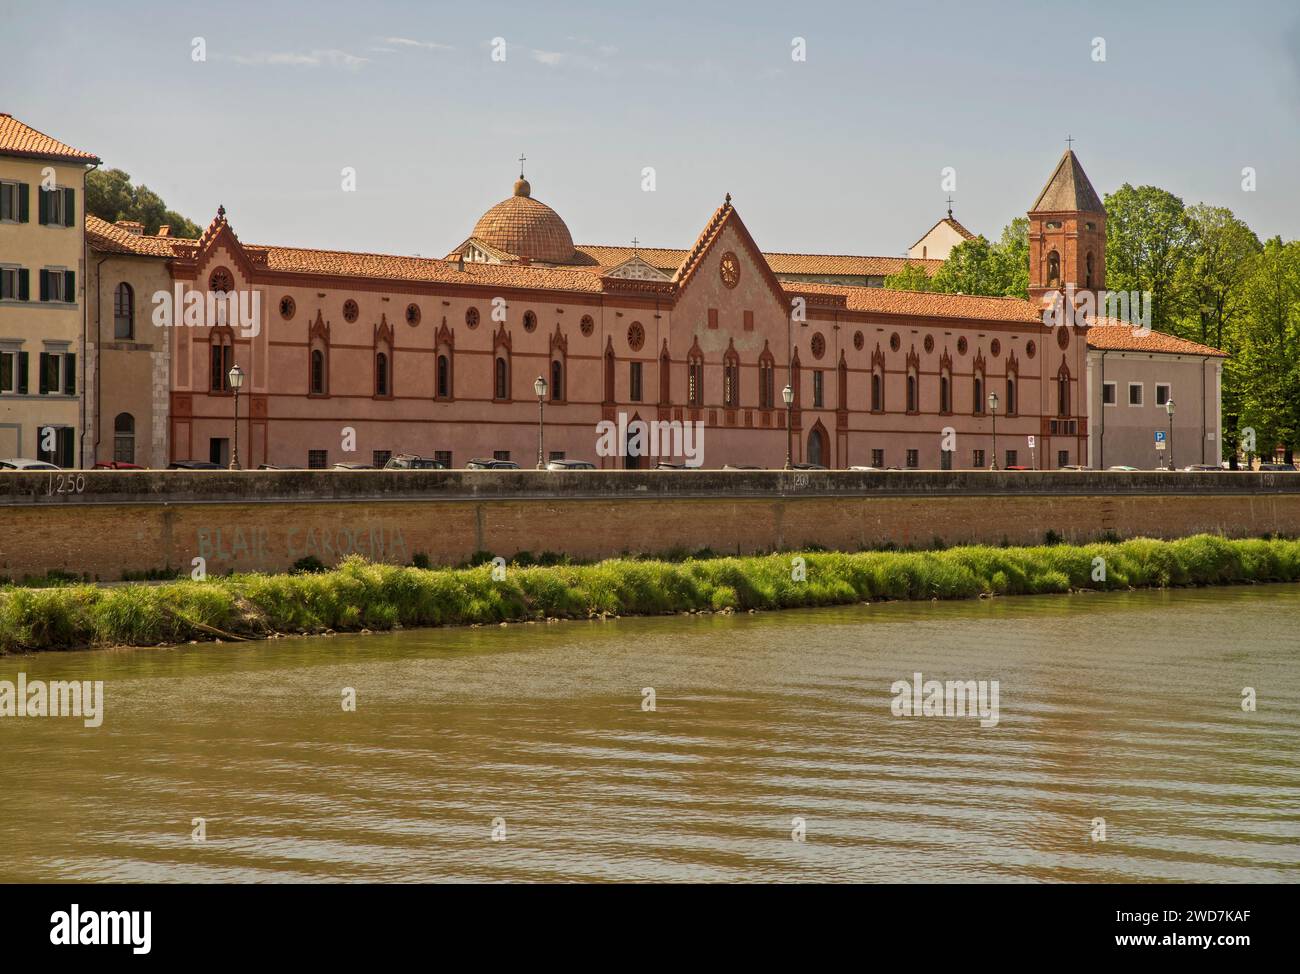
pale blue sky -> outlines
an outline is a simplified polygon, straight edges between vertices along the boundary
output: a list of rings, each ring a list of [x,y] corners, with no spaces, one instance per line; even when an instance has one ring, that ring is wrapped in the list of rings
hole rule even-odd
[[[1070,136],[1099,193],[1126,182],[1159,184],[1185,199],[1229,206],[1262,236],[1300,237],[1300,10],[1293,0],[1206,2],[724,2],[273,3],[190,4],[178,2],[13,4],[0,31],[0,109],[128,171],[202,226],[222,202],[244,241],[441,256],[468,234],[479,214],[509,192],[521,150],[535,196],[560,211],[577,242],[688,247],[726,191],[765,250],[898,255],[944,213],[939,171],[956,167],[955,215],[969,228],[991,237],[1029,206]],[[357,193],[339,189],[343,166],[357,168]],[[1258,170],[1257,192],[1241,191],[1244,166]],[[641,191],[643,166],[657,169],[657,191]],[[795,36],[807,38],[807,62],[790,59]],[[206,39],[207,62],[190,59],[194,36]],[[494,36],[507,41],[505,63],[489,58]],[[1092,38],[1106,40],[1106,62],[1092,61]]]

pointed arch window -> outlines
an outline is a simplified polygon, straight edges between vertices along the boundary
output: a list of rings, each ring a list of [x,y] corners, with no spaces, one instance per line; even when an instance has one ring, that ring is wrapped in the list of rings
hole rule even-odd
[[[945,348],[940,360],[939,381],[939,396],[940,414],[947,415],[952,415],[952,391],[953,387],[952,376],[952,365],[951,358]]]
[[[495,335],[492,364],[493,372],[493,399],[497,402],[511,402],[512,378],[512,349],[510,336],[502,323]]]
[[[1062,361],[1057,377],[1057,416],[1062,417],[1069,417],[1071,413],[1071,373],[1066,363]]]
[[[558,359],[552,359],[551,368],[550,397],[552,402],[564,402],[564,363]]]
[[[567,387],[567,339],[558,325],[550,337],[550,370],[549,397],[552,402],[561,403],[566,401]]]
[[[920,412],[919,395],[919,358],[914,347],[908,353],[906,364],[906,412],[910,414],[916,414]]]
[[[775,404],[775,362],[766,341],[759,360],[759,409],[773,409]]]
[[[1047,254],[1047,280],[1049,285],[1055,285],[1060,283],[1061,276],[1060,265],[1060,257],[1058,251],[1052,250]]]
[[[872,355],[871,390],[871,411],[879,413],[885,411],[885,379],[884,356],[878,343]]]
[[[1018,395],[1019,391],[1018,378],[1018,360],[1013,352],[1008,358],[1006,369],[1005,396],[1005,414],[1010,417],[1018,415]]]
[[[698,408],[703,406],[704,386],[704,365],[702,353],[697,343],[688,354],[688,405]]]
[[[659,400],[660,405],[669,405],[671,401],[671,361],[666,341],[665,342],[659,360],[659,383],[660,387]]]
[[[792,408],[796,410],[800,409],[802,400],[801,387],[802,384],[801,379],[802,370],[797,348],[793,354],[790,370],[791,376],[791,386],[793,394]]]
[[[393,371],[393,331],[384,314],[379,325],[375,326],[374,343],[374,370],[374,398],[393,399],[394,376]]]
[[[837,367],[837,409],[843,411],[848,409],[848,367],[842,349]]]
[[[739,389],[740,377],[739,356],[732,345],[724,355],[722,400],[725,408],[735,408],[739,407],[740,393]]]
[[[611,341],[607,345],[604,358],[604,404],[613,404],[616,400],[616,357]]]
[[[322,313],[318,310],[316,317],[309,328],[308,341],[309,355],[308,359],[309,373],[309,396],[329,396],[329,326],[323,319]]]
[[[234,337],[232,329],[227,325],[211,327],[210,350],[210,382],[209,391],[213,393],[225,394],[230,392],[228,374],[234,363],[233,351]]]
[[[974,415],[983,415],[986,410],[985,400],[986,384],[985,361],[981,350],[977,355],[974,363],[972,376],[973,406],[972,411]]]

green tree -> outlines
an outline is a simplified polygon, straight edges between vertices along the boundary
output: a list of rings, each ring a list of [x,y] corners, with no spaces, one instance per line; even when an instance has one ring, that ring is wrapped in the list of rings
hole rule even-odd
[[[1028,298],[1029,276],[1029,247],[1028,238],[1029,222],[1027,217],[1018,217],[1005,227],[998,242],[994,245],[993,252],[995,274],[1002,287],[998,293],[1003,295]]]
[[[1227,208],[1198,204],[1186,210],[1192,229],[1189,258],[1181,264],[1176,290],[1184,296],[1185,332],[1198,333],[1200,342],[1222,348],[1227,327],[1245,308],[1245,285],[1253,257],[1261,251],[1260,241],[1253,231]]]
[[[1107,214],[1107,289],[1148,292],[1152,301],[1152,326],[1158,330],[1169,331],[1184,297],[1177,290],[1181,266],[1188,257],[1192,246],[1193,228],[1182,200],[1167,191],[1151,186],[1134,187],[1126,183],[1119,190],[1106,196],[1104,202]]]
[[[86,208],[89,213],[111,223],[121,220],[130,220],[142,223],[146,234],[155,234],[161,225],[168,224],[172,236],[193,238],[199,236],[200,230],[196,224],[167,207],[163,200],[145,185],[133,186],[129,175],[120,169],[92,170],[86,179]]]
[[[884,283],[885,288],[899,290],[924,291],[930,290],[930,279],[922,265],[907,261],[898,273],[886,276]]]
[[[1228,365],[1232,382],[1236,387],[1241,425],[1255,428],[1258,453],[1267,454],[1277,445],[1283,446],[1287,463],[1293,460],[1300,424],[1300,358],[1296,354],[1300,344],[1300,240],[1284,244],[1279,236],[1269,240],[1253,259],[1245,285],[1245,314],[1241,323],[1240,340]]]

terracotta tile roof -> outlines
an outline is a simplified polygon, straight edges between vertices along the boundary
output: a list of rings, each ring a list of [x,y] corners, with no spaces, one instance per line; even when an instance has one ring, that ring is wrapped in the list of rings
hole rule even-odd
[[[776,275],[839,276],[886,276],[897,273],[909,262],[920,266],[931,276],[943,265],[943,260],[893,257],[811,254],[763,251],[764,255]],[[685,260],[689,251],[679,249],[637,247],[634,252],[649,264],[672,275]],[[576,249],[579,256],[586,256],[596,265],[613,266],[633,256],[634,248],[599,245],[578,245]]]
[[[897,290],[881,288],[802,283],[785,287],[788,293],[840,294],[846,298],[848,310],[852,311],[932,317],[1003,321],[1017,323],[1042,323],[1042,313],[1026,299],[1011,297],[995,297]]]
[[[247,250],[265,252],[267,269],[276,272],[383,278],[401,281],[476,285],[599,293],[602,289],[601,279],[587,271],[527,266],[466,263],[464,271],[460,271],[456,262],[430,258],[259,245],[245,245]],[[86,224],[87,238],[95,249],[105,252],[164,257],[174,257],[200,243],[194,240],[133,234],[93,216],[88,216]],[[204,239],[215,233],[225,219],[219,217],[205,232]]]
[[[129,254],[159,257],[171,257],[175,254],[171,245],[175,243],[191,244],[195,241],[177,237],[163,237],[134,234],[127,230],[87,213],[85,219],[86,241],[95,249],[106,253]]]
[[[1061,212],[1078,211],[1105,213],[1104,206],[1072,150],[1067,149],[1044,188],[1028,212]]]
[[[568,263],[574,258],[574,247],[571,235],[564,221],[551,207],[531,197],[531,185],[522,177],[515,183],[514,194],[493,206],[479,219],[470,236],[482,240],[499,251],[550,263]]]
[[[0,154],[16,156],[89,163],[100,163],[100,159],[91,153],[76,149],[34,129],[6,113],[0,113]]]
[[[1125,322],[1118,322],[1114,319],[1106,319],[1109,323],[1105,325],[1093,325],[1088,332],[1088,344],[1091,348],[1109,351],[1128,351],[1205,356],[1228,358],[1227,353],[1213,347],[1155,331],[1145,335],[1135,334],[1134,326]]]

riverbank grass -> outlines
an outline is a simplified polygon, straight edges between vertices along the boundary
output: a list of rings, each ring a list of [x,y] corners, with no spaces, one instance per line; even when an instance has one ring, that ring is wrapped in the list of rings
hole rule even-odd
[[[511,566],[497,579],[490,564],[465,568],[433,569],[375,564],[354,556],[326,572],[279,575],[251,574],[154,584],[0,589],[0,652],[51,650],[114,645],[142,646],[216,639],[259,639],[277,634],[475,624],[725,610],[764,610],[885,600],[953,599],[1091,590],[1300,581],[1300,540],[1233,540],[1203,535],[1172,541],[1137,539],[1116,543],[1014,547],[967,546],[927,552],[791,552],[761,556],[692,558],[676,561],[617,559],[586,565]]]

